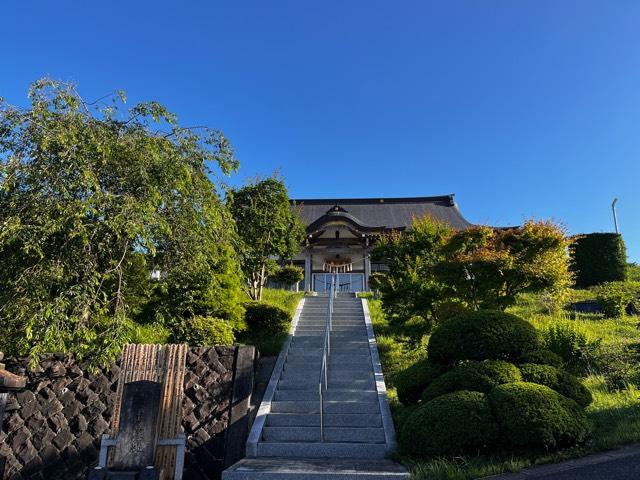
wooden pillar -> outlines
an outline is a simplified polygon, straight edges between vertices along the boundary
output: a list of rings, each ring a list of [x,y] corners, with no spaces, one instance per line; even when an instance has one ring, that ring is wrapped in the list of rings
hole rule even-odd
[[[369,291],[369,277],[371,273],[371,265],[370,256],[368,252],[369,251],[365,251],[364,256],[364,289],[365,291]]]
[[[250,429],[250,410],[251,398],[254,387],[254,366],[256,354],[255,346],[241,346],[236,349],[234,364],[234,375],[230,406],[229,421],[225,437],[224,467],[227,468],[241,459],[245,453],[247,439]]]

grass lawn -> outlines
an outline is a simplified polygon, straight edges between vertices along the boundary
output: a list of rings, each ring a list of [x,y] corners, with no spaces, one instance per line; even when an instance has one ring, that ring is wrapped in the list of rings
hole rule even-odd
[[[238,341],[245,344],[251,345],[255,345],[262,356],[275,356],[279,354],[282,347],[287,338],[289,326],[278,335],[266,336],[260,332],[254,332],[248,331],[238,335]],[[279,307],[289,312],[292,319],[300,299],[304,296],[304,292],[297,292],[274,289],[264,289],[262,301]]]
[[[467,480],[500,473],[514,472],[533,465],[558,461],[616,447],[627,443],[640,442],[640,392],[634,385],[618,390],[609,389],[603,376],[588,375],[583,381],[593,394],[593,402],[586,411],[593,426],[593,434],[587,443],[575,448],[550,455],[529,456],[507,455],[459,457],[454,459],[421,459],[399,456],[400,460],[410,468],[413,480]],[[639,342],[638,318],[603,319],[595,315],[548,314],[541,299],[534,295],[523,295],[509,311],[527,319],[537,328],[541,330],[557,325],[570,324],[591,340],[601,339],[603,347],[616,351],[627,345]],[[388,387],[391,406],[395,417],[399,415],[404,407],[398,402],[393,385],[394,374],[426,355],[428,338],[417,340],[408,336],[385,319],[379,300],[369,300],[369,305]],[[588,299],[590,294],[584,291],[573,291],[571,300]]]

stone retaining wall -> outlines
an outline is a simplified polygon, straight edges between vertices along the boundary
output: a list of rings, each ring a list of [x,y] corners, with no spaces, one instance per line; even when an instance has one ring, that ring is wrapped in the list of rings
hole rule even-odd
[[[95,374],[91,373],[71,357],[59,355],[45,355],[35,368],[29,368],[27,359],[8,359],[4,360],[7,370],[29,377],[26,391],[10,395],[0,436],[0,456],[6,458],[5,480],[58,480],[86,479],[88,469],[97,463],[101,435],[109,432],[109,425],[114,405],[119,369],[118,363]],[[184,480],[216,479],[225,465],[226,440],[231,408],[238,347],[204,347],[190,349],[187,355],[187,371],[185,377],[183,411],[183,427],[188,440]],[[235,435],[234,442],[245,441]]]

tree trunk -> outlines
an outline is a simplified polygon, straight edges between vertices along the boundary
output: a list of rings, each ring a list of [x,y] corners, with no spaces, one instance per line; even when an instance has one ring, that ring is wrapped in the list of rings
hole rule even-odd
[[[261,300],[262,298],[263,287],[265,282],[265,272],[266,268],[265,264],[263,264],[261,270],[259,279],[258,294],[258,300]]]

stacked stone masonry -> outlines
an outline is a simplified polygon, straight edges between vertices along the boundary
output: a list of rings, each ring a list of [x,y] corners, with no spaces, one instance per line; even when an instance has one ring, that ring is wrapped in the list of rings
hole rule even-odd
[[[4,480],[66,480],[85,479],[89,468],[97,463],[101,435],[109,432],[120,368],[117,362],[109,368],[93,373],[76,362],[72,357],[60,355],[45,355],[34,368],[30,368],[28,359],[5,359],[7,370],[29,377],[27,390],[9,396],[6,414],[0,434],[0,456],[5,457],[7,462]],[[225,445],[234,379],[234,363],[238,347],[203,347],[190,349],[187,355],[187,371],[185,376],[183,410],[183,427],[188,441],[184,480],[217,479],[224,466]]]

